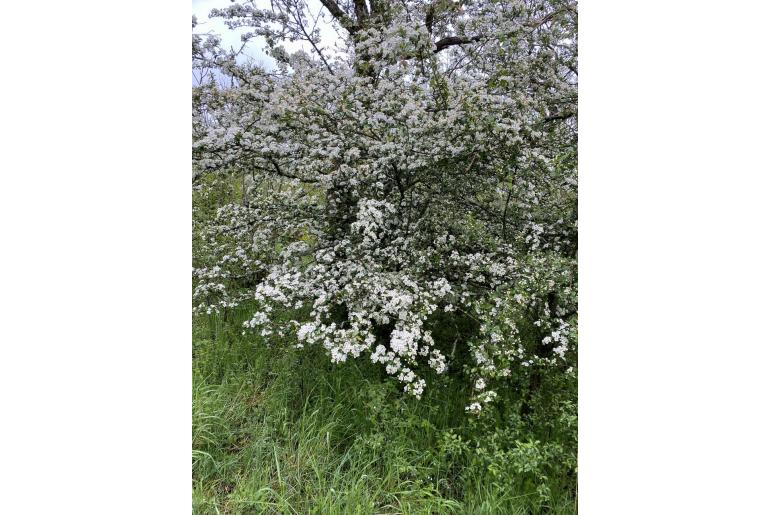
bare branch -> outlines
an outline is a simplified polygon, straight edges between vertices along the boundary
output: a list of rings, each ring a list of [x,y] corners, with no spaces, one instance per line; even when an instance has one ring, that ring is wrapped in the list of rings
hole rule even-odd
[[[329,73],[333,73],[332,69],[320,49],[316,44],[314,39],[307,31],[302,20],[302,8],[295,0],[295,11],[292,13],[296,23],[303,35],[305,40],[308,41],[323,63],[329,72]]]

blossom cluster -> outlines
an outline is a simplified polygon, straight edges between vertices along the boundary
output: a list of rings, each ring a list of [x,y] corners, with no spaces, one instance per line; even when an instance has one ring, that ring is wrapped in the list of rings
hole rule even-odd
[[[269,340],[324,348],[334,363],[362,357],[380,365],[412,395],[421,397],[434,374],[465,373],[471,383],[468,412],[477,413],[497,398],[512,376],[534,367],[574,367],[577,336],[576,26],[572,6],[558,2],[472,2],[439,12],[435,2],[372,3],[371,11],[346,10],[330,0],[331,12],[343,33],[342,50],[333,56],[309,28],[305,4],[279,1],[269,13],[241,3],[213,12],[234,27],[247,26],[266,38],[279,66],[271,72],[251,63],[243,64],[200,35],[192,41],[197,62],[232,78],[229,88],[206,82],[194,90],[193,180],[199,198],[205,199],[195,217],[194,308],[204,314],[251,302],[258,306],[243,328]],[[305,39],[314,53],[286,51],[282,39]],[[469,354],[472,362],[460,368],[454,359]]]

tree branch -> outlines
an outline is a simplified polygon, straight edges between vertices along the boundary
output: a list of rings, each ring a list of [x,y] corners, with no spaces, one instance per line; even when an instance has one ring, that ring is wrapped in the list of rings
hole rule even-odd
[[[338,5],[335,0],[320,0],[323,5],[342,26],[344,28],[352,35],[356,30],[355,24],[345,12]]]
[[[369,17],[369,12],[365,0],[353,0],[354,6],[354,10],[357,24],[359,27],[363,25],[365,20]]]
[[[315,40],[313,38],[306,30],[302,21],[301,11],[299,6],[295,1],[295,7],[296,11],[293,12],[293,16],[304,37],[311,45],[314,50],[320,58],[322,62],[328,70],[330,74],[333,74],[333,70],[329,64],[326,60],[323,54],[316,44]]]
[[[451,46],[459,45],[464,44],[476,42],[480,41],[483,38],[480,36],[476,36],[468,38],[466,37],[452,36],[448,36],[434,43],[436,48],[435,47],[434,53],[437,53]]]

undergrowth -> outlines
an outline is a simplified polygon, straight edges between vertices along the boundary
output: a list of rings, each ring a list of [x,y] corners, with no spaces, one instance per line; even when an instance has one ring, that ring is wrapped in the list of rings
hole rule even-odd
[[[240,325],[248,311],[229,313],[230,321],[214,316],[197,318],[193,330],[192,454],[193,512],[203,514],[277,513],[284,514],[418,514],[441,513],[482,514],[575,513],[576,406],[573,380],[561,379],[541,390],[549,393],[532,413],[523,416],[514,396],[504,401],[493,414],[480,418],[463,412],[467,395],[463,381],[452,381],[449,375],[433,381],[422,400],[403,395],[397,384],[365,360],[333,365],[320,349],[295,350],[288,345],[270,346],[253,335],[242,335]]]

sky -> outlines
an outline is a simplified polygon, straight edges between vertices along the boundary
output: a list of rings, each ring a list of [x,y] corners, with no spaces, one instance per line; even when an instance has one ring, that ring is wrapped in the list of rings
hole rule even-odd
[[[209,14],[213,8],[223,8],[231,5],[230,0],[192,0],[192,14],[197,17],[198,25],[195,29],[195,33],[203,33],[212,32],[221,36],[222,45],[225,49],[232,47],[236,49],[241,46],[240,34],[248,31],[249,28],[229,29],[220,18],[209,18]],[[266,45],[264,39],[260,37],[251,41],[244,51],[247,56],[269,69],[275,68],[275,61],[269,56],[262,50]],[[324,42],[336,41],[337,36],[331,24],[331,15],[325,12],[326,22],[320,20],[319,25]],[[285,43],[287,50],[294,51],[301,49],[311,52],[310,45],[305,42]],[[322,7],[320,0],[306,0],[312,13],[317,13]],[[269,6],[269,0],[258,0],[258,5]],[[325,53],[329,56],[332,52],[330,47]]]
[[[220,36],[224,48],[239,48],[241,44],[240,37],[241,34],[248,31],[248,28],[241,28],[233,30],[229,29],[220,18],[209,18],[209,14],[213,8],[224,8],[232,3],[228,0],[192,0],[192,14],[197,17],[198,25],[195,29],[195,33],[205,33],[212,32]],[[245,49],[245,53],[250,57],[269,68],[272,68],[274,61],[261,50],[264,45],[264,40],[260,37],[258,41],[254,41]]]

